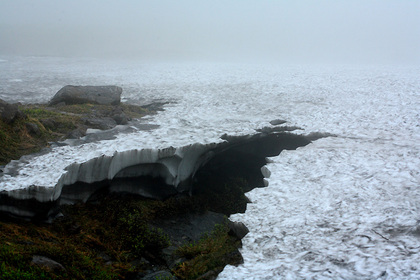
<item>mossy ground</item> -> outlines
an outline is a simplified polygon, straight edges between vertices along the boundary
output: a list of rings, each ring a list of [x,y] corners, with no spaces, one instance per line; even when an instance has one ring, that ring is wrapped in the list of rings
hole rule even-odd
[[[0,119],[0,165],[4,165],[11,160],[18,159],[24,155],[40,151],[43,147],[48,147],[48,143],[64,139],[67,133],[77,128],[86,127],[83,118],[90,115],[103,116],[116,109],[116,106],[106,105],[84,104],[49,107],[42,104],[33,104],[29,105],[21,105],[19,108],[24,116],[17,119],[11,123],[6,123]],[[118,109],[130,118],[140,118],[153,112],[138,106],[126,104],[120,104]],[[33,133],[27,128],[27,123],[34,123],[39,129],[39,133]]]
[[[159,201],[130,196],[107,195],[94,203],[81,204],[63,207],[62,211],[64,216],[55,220],[53,224],[40,224],[25,222],[0,221],[0,279],[129,279],[140,273],[150,270],[152,266],[164,265],[161,256],[161,250],[170,245],[170,238],[159,229],[149,224],[152,220],[167,218],[185,213],[198,213],[207,211],[206,198],[201,196],[186,197],[174,197],[164,201]],[[226,225],[218,225],[214,232],[206,234],[200,241],[186,244],[178,248],[176,254],[187,259],[171,271],[180,279],[195,279],[208,271],[216,269],[222,270],[226,263],[223,256],[228,255],[235,251],[241,242],[228,235],[228,229]],[[64,266],[65,271],[54,271],[31,264],[33,255],[45,256],[59,263]]]
[[[53,132],[48,132],[37,120],[27,116],[25,119],[19,119],[10,124],[6,123],[0,119],[0,165],[4,165],[13,159],[18,159],[23,155],[33,153],[39,151],[43,147],[47,146],[49,140],[53,140],[54,136]],[[26,125],[29,122],[37,124],[40,130],[40,135],[31,135]]]
[[[236,239],[228,234],[229,230],[227,224],[221,224],[216,226],[213,232],[206,234],[197,242],[186,244],[178,248],[176,253],[180,256],[186,258],[186,260],[175,267],[173,270],[174,275],[181,279],[196,279],[200,277],[205,280],[204,274],[211,272],[217,273],[221,272],[226,264],[232,264],[236,265],[242,261],[242,257],[237,250],[241,245],[241,241]]]

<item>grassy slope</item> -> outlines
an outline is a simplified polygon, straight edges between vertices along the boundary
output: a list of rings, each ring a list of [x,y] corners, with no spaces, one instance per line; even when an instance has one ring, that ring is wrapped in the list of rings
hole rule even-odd
[[[56,107],[48,107],[45,105],[24,105],[19,108],[26,116],[16,120],[10,124],[5,123],[0,118],[0,165],[4,165],[11,160],[18,159],[24,155],[37,152],[43,148],[48,146],[48,142],[63,140],[66,134],[77,128],[85,127],[83,117],[94,114],[99,115],[103,115],[113,110],[115,106],[85,104],[71,105]],[[140,107],[132,105],[122,104],[121,109],[129,118],[140,118],[147,114],[154,113]],[[30,133],[26,123],[32,123],[38,126],[40,133],[38,134]],[[46,120],[50,120],[51,125],[44,125]]]
[[[150,226],[149,222],[156,219],[169,218],[184,213],[200,213],[210,209],[207,194],[200,196],[177,198],[171,198],[165,201],[158,201],[132,197],[105,196],[97,203],[68,206],[63,208],[64,217],[55,220],[53,224],[38,224],[23,222],[0,221],[0,279],[125,279],[159,266],[165,267],[161,257],[161,250],[170,245],[170,238],[158,228]],[[237,249],[240,245],[240,241],[230,236],[226,225],[218,225],[213,232],[204,235],[200,241],[179,246],[175,254],[185,260],[172,268],[172,273],[180,279],[195,279],[209,271],[215,270],[220,272],[226,264],[239,264],[231,256],[237,254]],[[30,264],[34,255],[46,256],[63,265],[66,270],[53,270]]]

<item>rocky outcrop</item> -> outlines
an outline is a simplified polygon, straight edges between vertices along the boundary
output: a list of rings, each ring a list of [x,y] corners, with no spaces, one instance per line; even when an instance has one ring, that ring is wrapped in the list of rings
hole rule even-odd
[[[105,105],[116,105],[120,104],[121,98],[122,88],[117,86],[76,86],[68,85],[60,89],[51,100],[49,104],[50,106],[55,105],[62,103],[67,105],[76,104],[82,104],[87,103]]]
[[[6,123],[11,123],[16,119],[23,116],[23,114],[19,109],[17,104],[12,104],[8,103],[1,99],[0,100],[0,118]]]

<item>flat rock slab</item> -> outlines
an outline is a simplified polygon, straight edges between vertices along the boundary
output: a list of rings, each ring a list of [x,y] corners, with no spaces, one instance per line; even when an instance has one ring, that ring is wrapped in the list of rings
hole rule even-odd
[[[81,104],[88,103],[106,105],[116,105],[120,104],[122,91],[122,88],[117,86],[76,86],[68,85],[60,89],[50,101],[49,105],[55,105],[63,103],[67,105],[76,104]]]
[[[59,263],[49,258],[43,256],[39,256],[35,255],[32,260],[31,263],[31,265],[37,266],[47,270],[48,271],[53,271],[57,272],[61,271],[65,271],[65,268]]]

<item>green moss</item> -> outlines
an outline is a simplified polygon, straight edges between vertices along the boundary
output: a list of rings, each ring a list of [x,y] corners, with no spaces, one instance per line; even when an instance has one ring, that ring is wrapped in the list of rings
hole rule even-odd
[[[221,271],[227,263],[236,265],[241,261],[230,257],[237,252],[240,241],[236,240],[228,234],[229,230],[227,224],[223,224],[221,225],[217,225],[212,233],[205,235],[197,242],[187,244],[178,248],[177,253],[178,255],[187,259],[187,261],[183,262],[173,269],[173,273],[180,279],[195,279],[200,276],[211,270],[216,270]]]
[[[113,208],[117,205],[122,206],[121,201],[109,198],[97,205],[90,204],[69,206],[62,208],[66,218],[57,219],[52,225],[38,225],[30,223],[21,223],[0,222],[0,261],[2,265],[0,279],[119,279],[136,272],[136,268],[130,265],[131,260],[146,254],[157,254],[159,250],[168,245],[168,238],[158,229],[152,228],[145,222],[146,218],[141,215],[140,211],[133,211],[127,207]],[[63,265],[66,271],[50,271],[30,265],[33,255],[45,256]],[[108,255],[112,258],[112,264],[108,265],[98,256],[101,252]]]
[[[0,164],[6,164],[10,159],[14,159],[18,158],[14,155],[18,154],[20,141],[22,132],[24,129],[22,123],[18,123],[14,126],[10,124],[3,122],[0,118],[0,136],[1,140],[0,151]]]
[[[55,110],[53,111],[64,113],[76,115],[96,114],[101,115],[106,115],[112,112],[117,108],[126,114],[129,118],[140,118],[148,114],[152,113],[152,112],[139,106],[127,104],[122,104],[117,106],[109,105],[87,104],[76,104],[63,106],[51,107],[45,107],[51,110]]]
[[[30,262],[31,260],[29,256],[25,254],[18,254],[13,246],[5,244],[0,244],[0,279],[8,280],[31,279],[52,279],[48,275],[48,273],[43,271],[39,268],[30,266]]]
[[[144,251],[157,252],[166,247],[170,246],[169,238],[161,229],[157,228],[153,228],[147,224],[147,219],[141,213],[138,209],[134,209],[122,215],[118,220],[117,225],[121,230],[121,240],[124,245],[129,249],[137,256],[141,256]]]
[[[0,150],[0,164],[5,164],[13,159],[17,159],[26,154],[37,152],[48,144],[48,142],[58,137],[52,132],[46,129],[39,120],[31,117],[17,119],[12,123],[6,123],[0,120],[0,137],[1,141]],[[33,123],[37,125],[39,129],[39,134],[34,135],[29,132],[27,125],[27,123]]]
[[[43,107],[33,107],[28,105],[27,107],[21,107],[21,111],[26,115],[32,118],[38,119],[49,118],[54,118],[61,117],[62,114],[49,110],[48,110]]]
[[[128,117],[133,118],[140,118],[148,114],[150,114],[155,113],[147,109],[143,108],[142,107],[128,104],[121,104],[120,106],[122,107],[123,111]]]
[[[48,107],[51,109],[57,110],[57,111],[75,114],[83,114],[90,113],[95,106],[99,106],[101,105],[85,104],[74,104],[70,105],[54,107]]]
[[[27,116],[27,118],[38,125],[38,127],[43,128],[44,133],[43,137],[50,141],[57,140],[57,136],[63,136],[58,134],[65,134],[74,129],[82,122],[81,117],[77,115],[71,114],[64,112],[57,111],[53,108],[47,107],[44,105],[37,105],[35,108],[34,105],[27,105],[20,110]],[[46,123],[46,121],[51,123],[51,125],[47,127],[44,127],[43,123]],[[62,108],[70,107],[71,106],[66,106]]]
[[[47,146],[49,142],[61,140],[70,132],[78,128],[87,129],[83,119],[88,116],[96,117],[113,116],[114,112],[124,112],[127,117],[132,118],[140,118],[147,114],[154,113],[137,105],[121,104],[119,106],[88,104],[81,104],[50,107],[42,104],[31,104],[29,105],[22,105],[18,108],[25,116],[18,119],[11,123],[5,123],[0,120],[0,165],[4,165],[13,159],[18,159],[24,155],[36,152]],[[36,135],[31,135],[26,126],[28,122],[36,124],[41,132]]]
[[[132,196],[121,196],[108,195],[94,203],[81,204],[65,206],[61,209],[64,216],[55,220],[53,224],[44,224],[0,222],[0,279],[121,279],[125,277],[130,277],[140,272],[151,269],[150,264],[132,265],[132,261],[146,258],[155,265],[159,263],[160,256],[162,249],[170,245],[169,238],[161,229],[151,226],[150,222],[156,219],[167,218],[185,213],[194,213],[206,211],[209,203],[202,197],[174,197],[164,201],[159,201]],[[221,270],[227,263],[234,264],[239,263],[230,257],[236,253],[241,242],[228,235],[228,227],[224,224],[216,227],[214,231],[202,237],[200,241],[184,245],[177,250],[180,257],[187,258],[185,262],[174,268],[173,272],[180,279],[193,279],[211,270]],[[65,271],[50,271],[30,265],[33,255],[45,256],[63,265]],[[109,264],[98,255],[107,254],[113,263]]]

